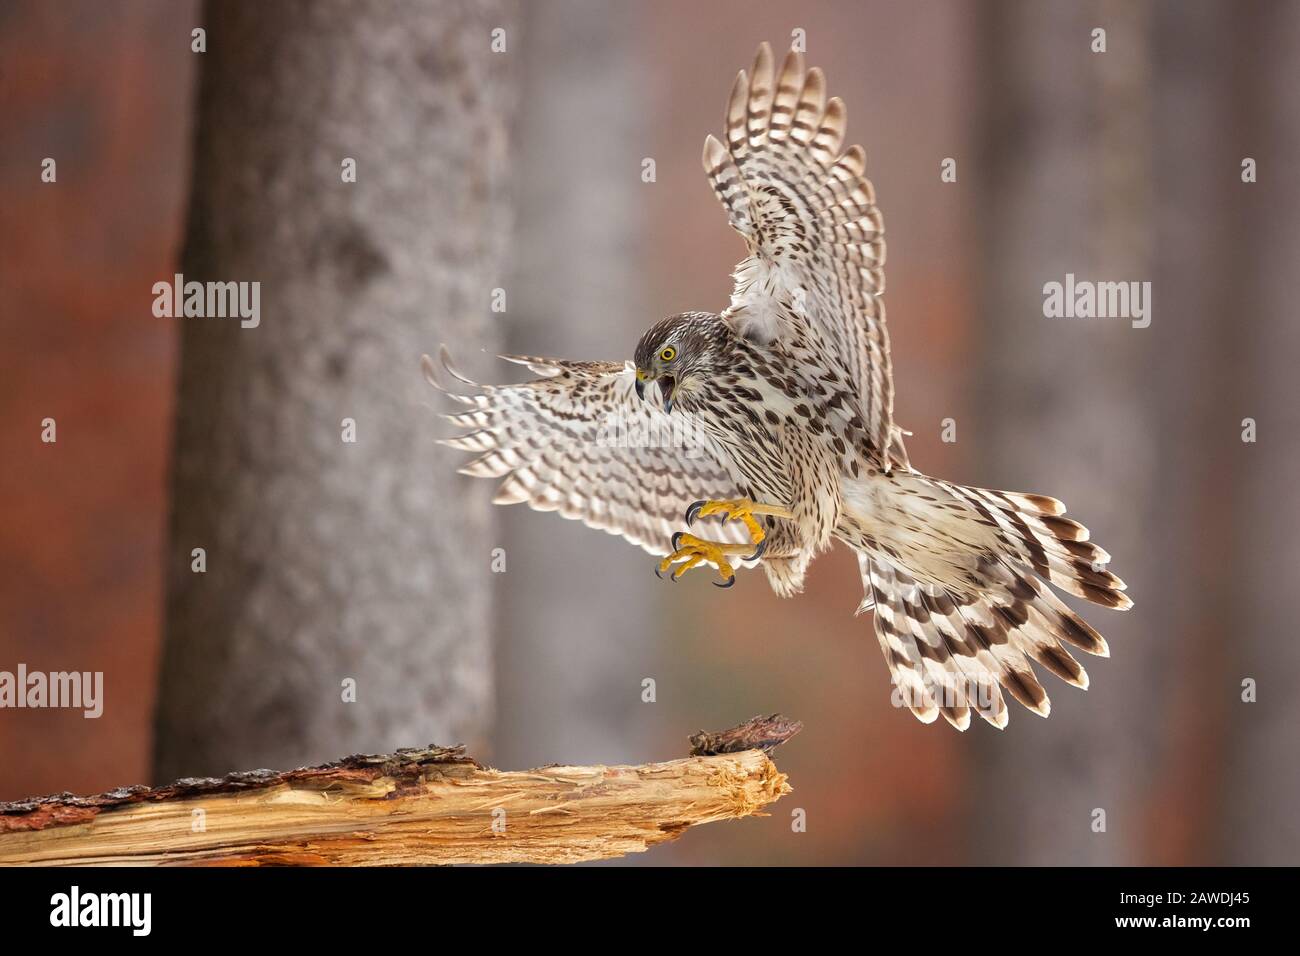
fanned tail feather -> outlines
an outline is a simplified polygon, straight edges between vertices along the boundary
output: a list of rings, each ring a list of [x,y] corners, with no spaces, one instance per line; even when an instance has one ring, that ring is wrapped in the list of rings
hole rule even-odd
[[[1062,516],[1066,508],[1054,498],[960,486],[914,474],[902,511],[927,521],[956,544],[968,549],[963,565],[970,569],[961,580],[939,581],[908,568],[908,556],[892,546],[858,550],[867,605],[875,604],[877,636],[900,701],[925,723],[942,716],[959,731],[967,729],[972,711],[1001,729],[1008,721],[1004,692],[1044,718],[1050,713],[1050,700],[1031,663],[1078,687],[1088,688],[1088,674],[1067,648],[1075,648],[1097,656],[1109,656],[1107,642],[1054,594],[1044,581],[1104,606],[1121,609],[1132,606],[1121,580],[1103,567],[1110,555],[1089,542],[1087,528]],[[937,497],[936,489],[947,491],[951,499]]]

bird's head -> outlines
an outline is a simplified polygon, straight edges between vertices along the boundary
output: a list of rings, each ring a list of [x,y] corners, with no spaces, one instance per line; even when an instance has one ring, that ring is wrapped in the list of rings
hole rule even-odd
[[[669,412],[676,401],[705,381],[710,368],[714,344],[703,318],[717,318],[688,313],[669,318],[655,325],[641,337],[634,354],[636,369],[636,392],[643,399],[646,386],[653,382],[657,383],[663,398],[664,409]]]

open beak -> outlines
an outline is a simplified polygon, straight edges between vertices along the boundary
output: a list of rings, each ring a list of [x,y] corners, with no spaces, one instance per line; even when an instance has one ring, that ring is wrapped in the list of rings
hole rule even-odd
[[[647,383],[652,381],[657,382],[663,399],[663,406],[666,413],[671,411],[676,384],[675,378],[670,375],[663,375],[653,379],[638,368],[636,375],[635,390],[639,399],[645,400],[645,391]]]
[[[671,412],[676,383],[674,377],[670,375],[661,375],[657,380],[663,400],[663,404],[665,412]]]

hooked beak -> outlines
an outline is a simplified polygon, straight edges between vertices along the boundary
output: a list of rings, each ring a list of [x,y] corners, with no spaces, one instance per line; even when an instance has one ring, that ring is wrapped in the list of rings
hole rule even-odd
[[[663,405],[665,412],[670,412],[673,404],[673,394],[675,390],[676,382],[674,377],[670,375],[662,375],[656,378],[652,378],[639,368],[636,373],[635,390],[639,399],[645,400],[645,389],[648,382],[653,381],[657,382],[663,399]]]

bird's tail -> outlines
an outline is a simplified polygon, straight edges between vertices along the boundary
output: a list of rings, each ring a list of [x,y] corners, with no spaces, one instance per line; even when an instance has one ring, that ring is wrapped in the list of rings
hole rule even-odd
[[[1065,507],[1054,498],[961,486],[912,473],[890,481],[886,507],[897,510],[883,525],[906,528],[906,533],[858,548],[865,593],[862,610],[874,605],[876,633],[894,682],[896,699],[925,723],[941,714],[959,730],[968,727],[972,710],[997,727],[1005,727],[1008,717],[1003,691],[1045,718],[1051,704],[1031,665],[1033,660],[1069,683],[1087,688],[1087,674],[1066,648],[1072,646],[1094,655],[1109,656],[1105,640],[1061,601],[1043,581],[1093,602],[1121,610],[1132,606],[1123,582],[1105,568],[1110,555],[1090,541],[1086,527],[1063,516]]]

